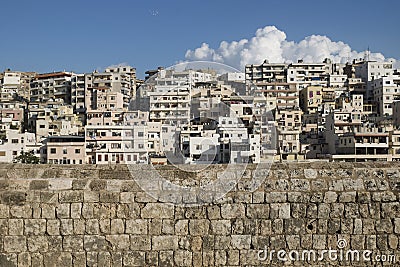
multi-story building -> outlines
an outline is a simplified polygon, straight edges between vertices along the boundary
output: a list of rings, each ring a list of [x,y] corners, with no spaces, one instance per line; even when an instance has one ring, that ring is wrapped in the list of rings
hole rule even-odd
[[[247,129],[238,117],[220,117],[218,124],[217,132],[219,136],[219,153],[220,151],[219,160],[220,163],[246,163],[250,162],[255,163],[260,163],[260,136],[256,134],[249,134]],[[214,145],[215,149],[209,149],[214,153],[218,148]],[[211,138],[210,142],[214,141]],[[207,145],[212,146],[212,143]]]
[[[38,154],[40,155],[40,152],[39,152],[41,144],[37,143],[35,139],[35,134],[26,132],[21,134],[18,130],[12,130],[8,129],[8,130],[0,132],[0,162],[5,162],[9,163],[14,162],[15,158],[22,154],[20,152],[26,152],[33,151],[35,155]]]
[[[71,103],[74,108],[75,113],[79,113],[77,114],[83,113],[86,111],[85,106],[86,106],[85,99],[85,74],[76,74],[72,76],[71,83]]]
[[[32,78],[37,74],[33,72],[22,72],[7,70],[1,75],[0,84],[0,102],[7,101],[17,100],[22,101],[27,101],[29,98],[30,86],[30,82]]]
[[[333,160],[340,160],[363,161],[368,159],[379,160],[391,160],[391,157],[389,155],[389,132],[388,132],[381,128],[368,126],[369,127],[359,126],[352,129],[354,131],[345,133],[339,136],[338,141],[336,154],[331,156]]]
[[[158,90],[154,92],[149,92],[150,102],[150,121],[157,122],[161,122],[164,124],[177,125],[188,124],[191,118],[190,114],[190,110],[191,94],[189,86],[179,86],[174,88],[167,91]]]
[[[65,105],[61,99],[53,100],[44,103],[36,102],[29,103],[27,117],[27,128],[29,132],[35,133],[37,142],[41,142],[50,135],[78,135],[79,130],[82,126],[82,123],[76,114],[74,114],[73,109],[71,105]]]
[[[321,63],[306,63],[302,61],[304,60],[300,60],[296,63],[292,63],[288,65],[287,72],[287,82],[289,83],[296,84],[299,89],[305,88],[310,85],[317,85],[326,87],[328,84],[327,74],[329,74],[331,64],[327,62]]]
[[[300,91],[299,100],[300,106],[305,113],[317,113],[322,105],[323,101],[323,87],[321,86],[309,86],[305,88],[304,88]]]
[[[281,63],[270,63],[266,60],[260,65],[249,64],[245,66],[245,77],[247,82],[251,82],[256,83],[263,82],[274,83],[272,82],[282,83],[286,82],[286,78],[287,64]]]
[[[95,163],[99,164],[120,163],[134,164],[135,163],[148,163],[148,130],[147,126],[148,118],[148,112],[134,111],[120,113],[119,119],[117,122],[110,120],[108,124],[102,123],[89,125],[85,126],[86,132],[85,136],[86,140],[86,153],[87,155],[86,162],[91,164]]]
[[[22,133],[22,129],[24,120],[24,109],[20,108],[1,108],[0,111],[0,130],[4,130],[11,129],[17,130]]]
[[[120,66],[122,67],[106,68],[104,72],[95,72],[85,75],[85,87],[87,92],[89,88],[100,89],[108,89],[112,92],[121,93],[123,97],[123,107],[127,110],[129,106],[131,99],[136,97],[136,69],[132,67],[128,66]]]
[[[394,101],[400,100],[400,76],[396,75],[390,75],[386,76],[371,81],[372,92],[374,101],[377,106],[377,111],[378,115],[382,117],[387,116],[392,116],[392,105]]]
[[[364,60],[363,61],[353,62],[354,68],[354,74],[356,78],[361,78],[362,82],[364,82],[366,86],[366,94],[365,98],[368,103],[372,103],[374,100],[374,87],[373,85],[374,81],[385,76],[390,76],[393,72],[393,64],[389,62],[380,62]]]
[[[71,84],[72,76],[75,74],[71,72],[56,72],[52,73],[39,74],[34,77],[30,85],[30,102],[46,102],[52,99],[62,99],[65,104],[71,104]]]
[[[44,145],[45,152],[42,157],[44,162],[50,164],[84,164],[86,156],[85,147],[85,138],[82,136],[69,136],[49,136],[45,141],[45,147]]]

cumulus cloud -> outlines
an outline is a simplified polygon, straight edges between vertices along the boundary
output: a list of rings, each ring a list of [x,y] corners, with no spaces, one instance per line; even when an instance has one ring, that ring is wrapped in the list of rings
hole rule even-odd
[[[326,36],[316,35],[312,35],[305,38],[299,42],[289,41],[285,33],[274,26],[267,26],[257,30],[254,37],[249,40],[245,39],[230,42],[222,41],[219,47],[215,49],[210,47],[208,43],[204,43],[199,47],[193,50],[187,50],[185,57],[188,60],[204,60],[220,62],[232,66],[236,68],[243,69],[246,64],[260,64],[266,59],[270,62],[279,63],[283,62],[288,63],[295,62],[301,58],[305,62],[321,62],[326,58],[330,58],[333,62],[340,63],[344,63],[353,59],[365,58],[366,51],[360,52],[354,50],[347,44],[341,41],[333,41]],[[386,61],[390,61],[394,62],[395,67],[400,67],[400,62],[392,58],[386,58],[382,53],[369,53],[369,60]]]

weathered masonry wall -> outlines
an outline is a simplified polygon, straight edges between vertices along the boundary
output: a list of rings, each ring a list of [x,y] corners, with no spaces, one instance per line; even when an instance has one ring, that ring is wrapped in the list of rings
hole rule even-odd
[[[254,192],[247,191],[255,165],[249,167],[235,189],[217,204],[198,207],[178,207],[158,202],[141,191],[131,176],[148,176],[149,166],[140,166],[131,174],[125,166],[57,166],[43,165],[39,166],[0,164],[0,266],[181,266],[284,266],[277,258],[262,260],[257,257],[259,250],[322,250],[337,247],[337,240],[342,239],[348,242],[346,249],[371,250],[374,254],[399,255],[400,219],[400,177],[399,164],[371,163],[299,163],[273,165],[270,172],[265,171],[266,181]],[[172,167],[162,167],[158,170],[172,180],[203,180],[212,179],[224,167],[215,165],[208,173],[202,172],[198,175],[183,172]],[[336,261],[314,262],[286,262],[286,266],[400,266],[399,256],[396,263]]]

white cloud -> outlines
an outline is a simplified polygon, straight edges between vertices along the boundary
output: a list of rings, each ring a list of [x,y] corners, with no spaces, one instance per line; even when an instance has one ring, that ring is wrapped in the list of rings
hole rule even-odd
[[[274,26],[267,26],[257,30],[254,37],[249,40],[245,39],[230,42],[222,41],[219,47],[215,49],[210,47],[207,43],[203,43],[200,47],[193,50],[188,50],[185,56],[187,60],[206,60],[220,62],[242,70],[246,64],[261,64],[266,58],[270,62],[295,62],[301,58],[306,62],[321,62],[326,58],[330,58],[333,62],[344,63],[353,59],[364,58],[366,51],[358,52],[354,50],[347,44],[341,41],[335,42],[326,36],[316,35],[312,35],[305,38],[299,42],[288,41],[285,33]],[[394,62],[396,67],[400,67],[399,61],[392,59],[386,59],[382,53],[369,53],[369,60],[386,61],[390,61]]]

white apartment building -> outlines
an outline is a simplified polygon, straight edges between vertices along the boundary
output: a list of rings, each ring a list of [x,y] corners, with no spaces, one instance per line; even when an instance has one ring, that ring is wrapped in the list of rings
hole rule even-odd
[[[148,125],[147,127],[149,112],[135,111],[130,111],[118,113],[108,112],[103,112],[106,117],[92,118],[90,120],[93,124],[85,126],[86,131],[85,135],[86,141],[86,151],[87,155],[86,162],[92,164],[111,164],[124,163],[129,164],[144,163],[148,163],[149,144]],[[113,115],[118,115],[115,121]]]
[[[281,63],[270,63],[266,59],[263,63],[258,65],[254,64],[249,64],[245,66],[245,77],[246,81],[255,83],[262,82],[266,82],[271,83],[275,82],[282,83],[286,82],[286,74],[287,64]]]
[[[367,126],[369,127],[360,126],[353,128],[353,131],[345,133],[338,138],[337,153],[336,155],[332,155],[332,160],[340,160],[363,161],[367,159],[380,160],[391,160],[391,157],[389,157],[389,133],[382,128]]]
[[[148,143],[148,138],[147,127],[144,125],[131,126],[127,125],[120,126],[114,125],[88,125],[86,128],[86,163],[93,164],[120,164],[125,163],[125,164],[148,163],[148,151],[147,147]]]
[[[19,130],[21,133],[22,126],[24,119],[24,109],[22,108],[1,108],[0,111],[0,130],[4,131],[8,129],[12,129]]]
[[[328,82],[327,86],[329,87],[338,88],[343,88],[346,86],[347,78],[348,80],[347,75],[330,74],[326,77],[328,77]]]
[[[301,59],[296,63],[292,63],[288,65],[287,72],[287,82],[297,85],[299,89],[303,89],[310,85],[322,86],[326,87],[328,85],[327,74],[329,74],[330,68],[330,63],[304,63]]]
[[[260,162],[260,136],[253,134],[248,134],[247,129],[241,121],[236,117],[220,117],[218,124],[217,132],[219,135],[220,155],[219,158],[221,163],[245,163],[249,162],[258,163]]]
[[[150,102],[150,121],[157,122],[161,122],[164,124],[174,125],[176,126],[186,124],[188,124],[191,118],[190,111],[191,95],[190,91],[189,86],[180,86],[166,91],[162,90],[158,90],[155,92],[149,92]]]
[[[378,107],[377,111],[379,116],[392,116],[392,105],[394,101],[400,100],[400,75],[388,75],[390,76],[385,76],[378,79],[373,80],[371,83],[373,98]]]
[[[3,133],[0,133],[0,162],[5,163],[12,163],[16,157],[20,155],[22,151],[25,152],[34,151],[34,154],[40,154],[40,148],[41,144],[37,143],[35,139],[35,133],[21,133],[17,130],[7,130]]]
[[[393,64],[389,62],[364,61],[363,61],[353,63],[354,70],[354,74],[356,78],[361,78],[362,82],[366,83],[366,99],[368,103],[374,101],[374,94],[373,81],[386,76],[390,76],[393,72]]]

